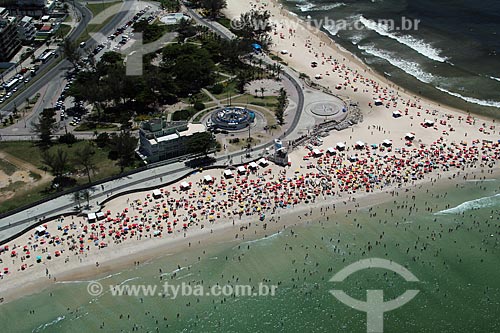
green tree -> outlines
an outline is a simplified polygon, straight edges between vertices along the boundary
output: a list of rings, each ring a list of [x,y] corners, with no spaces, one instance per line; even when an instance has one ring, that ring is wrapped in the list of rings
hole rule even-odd
[[[178,38],[179,42],[183,43],[186,39],[195,35],[196,35],[196,28],[192,23],[190,19],[188,19],[182,18],[179,22],[176,31],[178,34]]]
[[[81,202],[81,195],[80,191],[75,191],[77,192],[73,192],[73,201],[78,209],[80,208]]]
[[[92,146],[88,142],[84,146],[76,150],[74,157],[74,162],[77,166],[81,166],[85,171],[87,175],[89,184],[91,181],[91,173],[95,173],[97,169],[95,162],[95,151]]]
[[[67,152],[61,148],[58,148],[54,154],[49,150],[43,151],[41,155],[42,159],[42,163],[49,167],[51,172],[55,178],[56,182],[63,177],[64,173],[68,171],[70,166]]]
[[[221,10],[227,7],[227,3],[226,0],[201,0],[201,7],[207,11],[210,18],[214,19],[220,16],[220,14]]]
[[[75,42],[70,40],[66,38],[63,43],[62,49],[65,57],[75,66],[77,65],[79,60],[80,60],[80,56],[79,52],[78,47]]]
[[[212,134],[208,132],[201,132],[203,133],[198,133],[191,136],[188,140],[187,145],[189,153],[198,154],[200,153],[206,155],[212,150],[216,147],[216,141]]]
[[[134,160],[135,150],[137,147],[137,138],[133,137],[128,131],[121,131],[119,135],[113,134],[110,141],[110,143],[112,152],[114,153],[118,160],[118,164],[123,172],[125,167],[131,165]]]
[[[279,125],[283,125],[284,123],[284,112],[286,108],[287,102],[287,93],[285,89],[281,88],[279,92],[278,100],[278,104],[275,111],[275,115],[277,119]]]
[[[37,135],[39,137],[40,141],[43,145],[47,146],[51,144],[51,138],[55,131],[56,131],[57,127],[55,116],[55,111],[52,109],[44,109],[39,119],[38,123],[33,125],[33,130]]]
[[[265,49],[271,44],[271,38],[269,34],[272,30],[272,26],[270,20],[271,15],[269,11],[261,11],[251,10],[251,11],[241,14],[239,20],[239,24],[242,28],[237,33],[245,40],[248,45],[255,42],[258,43]]]

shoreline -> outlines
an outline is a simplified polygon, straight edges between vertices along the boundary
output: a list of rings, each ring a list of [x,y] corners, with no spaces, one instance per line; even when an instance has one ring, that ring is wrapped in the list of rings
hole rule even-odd
[[[355,214],[360,210],[367,209],[373,206],[387,203],[400,194],[405,195],[412,194],[418,196],[424,194],[429,188],[448,189],[452,188],[452,184],[462,185],[472,180],[483,181],[500,177],[500,170],[494,170],[484,173],[490,169],[479,169],[464,175],[457,176],[458,182],[453,182],[452,173],[440,176],[435,179],[425,179],[406,186],[392,186],[381,191],[369,193],[356,193],[348,197],[339,197],[333,200],[319,199],[312,208],[305,205],[299,205],[290,209],[284,209],[273,214],[271,221],[265,221],[266,228],[257,221],[257,217],[249,216],[233,224],[229,220],[219,221],[208,228],[190,231],[185,235],[175,234],[175,238],[155,239],[144,240],[139,243],[119,244],[113,252],[111,248],[106,248],[100,253],[93,253],[77,266],[65,269],[60,265],[51,271],[56,280],[42,276],[25,275],[16,281],[12,281],[6,289],[0,284],[0,295],[3,300],[0,305],[9,303],[28,296],[34,295],[63,283],[96,281],[110,275],[114,275],[125,269],[133,267],[137,263],[142,264],[189,250],[192,251],[201,250],[206,246],[223,243],[232,243],[239,244],[268,237],[292,227],[299,227],[327,218],[334,218],[337,214],[348,215]],[[329,213],[321,214],[324,208],[328,209],[334,207]],[[97,260],[100,266],[94,265]]]
[[[173,235],[164,234],[153,238],[151,233],[147,234],[134,237],[130,236],[126,236],[119,240],[112,240],[109,247],[95,249],[98,252],[91,252],[87,257],[86,252],[78,254],[69,252],[74,256],[67,256],[68,264],[62,262],[61,258],[52,260],[48,266],[44,261],[38,268],[50,266],[50,280],[41,269],[33,271],[29,268],[25,271],[20,271],[16,272],[16,280],[9,276],[0,282],[0,296],[5,298],[6,302],[8,302],[29,294],[37,290],[44,289],[54,284],[54,282],[69,281],[91,276],[100,276],[118,269],[131,266],[132,261],[141,261],[167,255],[164,251],[169,250],[175,253],[179,252],[187,247],[186,241],[192,241],[199,240],[199,246],[206,245],[202,240],[207,239],[207,244],[212,244],[215,239],[226,239],[230,242],[242,242],[241,236],[231,239],[235,231],[238,234],[243,233],[243,235],[250,233],[247,237],[253,238],[258,234],[262,235],[273,230],[277,230],[296,225],[304,225],[304,221],[301,214],[311,209],[311,203],[307,201],[300,201],[294,208],[278,209],[271,214],[269,210],[265,211],[270,216],[263,222],[253,222],[259,219],[258,214],[249,215],[245,216],[233,226],[230,219],[235,219],[235,215],[229,215],[226,219],[227,208],[224,213],[224,217],[210,222],[206,218],[200,221],[201,213],[193,228],[188,231],[188,237],[184,237],[183,231],[178,228],[173,231]],[[421,179],[408,181],[398,180],[404,172],[398,170],[399,174],[394,178],[390,178],[390,182],[382,182],[378,184],[368,193],[364,192],[362,187],[358,187],[353,190],[352,194],[350,189],[338,192],[338,184],[336,190],[339,194],[335,193],[335,197],[318,194],[313,201],[315,212],[318,213],[317,208],[323,207],[337,203],[345,203],[338,210],[343,211],[349,208],[355,210],[361,207],[362,202],[366,208],[379,202],[386,202],[391,199],[395,192],[404,191],[417,191],[420,187],[429,185],[441,184],[448,186],[462,183],[463,173],[467,173],[470,177],[474,175],[484,176],[489,178],[493,175],[497,175],[498,171],[495,169],[482,168],[468,161],[460,169],[454,168],[447,172],[441,172],[440,168],[436,171],[432,170]],[[417,133],[419,140],[429,146],[435,145],[437,143],[450,143],[447,139],[442,139],[444,135],[443,132],[438,130],[438,126],[442,126],[442,129],[449,129],[449,125],[457,119],[447,118],[448,123],[436,125],[435,132],[428,128],[412,127],[414,122],[412,117],[405,117],[401,120],[396,121],[382,108],[369,109],[363,105],[363,113],[365,116],[365,122],[352,127],[350,131],[349,129],[339,132],[332,132],[329,136],[325,138],[324,149],[330,145],[334,146],[336,141],[353,143],[358,139],[368,140],[366,142],[379,143],[384,139],[388,137],[397,141],[397,147],[403,146],[404,142],[401,137],[405,132],[413,130]],[[107,203],[103,209],[109,209],[118,215],[123,214],[124,207],[129,207],[129,198],[132,203],[143,200],[150,191],[145,192],[136,192],[132,194],[121,196],[114,199]],[[267,171],[248,174],[252,180],[262,179],[275,183],[278,179],[273,176],[280,176],[284,170],[285,177],[297,177],[297,173],[292,170],[292,168],[283,169],[273,165],[269,167],[269,174]],[[457,128],[452,136],[448,137],[452,145],[465,138],[473,140],[475,137],[471,138],[467,136],[469,129],[478,130],[481,124],[475,124],[475,119],[472,125],[466,124],[460,121],[456,124]],[[299,167],[299,178],[305,174],[309,174],[309,165],[305,168],[306,163],[303,157],[307,151],[303,146],[291,153],[294,168]],[[376,157],[383,161],[385,157],[390,156],[388,151],[377,150],[373,155],[369,149],[361,150],[351,150],[348,148],[345,154],[359,154],[367,159]],[[364,87],[367,93],[359,94],[350,93],[346,89],[342,91],[349,94],[349,98],[362,104],[366,104],[373,99],[368,88]],[[85,241],[81,235],[88,236],[87,230],[83,233],[78,231],[78,221],[81,227],[85,226],[87,227],[91,224],[85,220],[76,221],[74,235],[75,241],[79,237],[83,246]],[[301,59],[305,64],[300,62],[297,58],[289,58],[298,64],[298,69],[292,64],[289,66],[300,73],[300,66],[307,68],[306,72],[310,74],[315,72],[308,67],[307,59]],[[167,194],[168,201],[173,200],[182,201],[189,194],[185,192],[174,191],[170,198]],[[202,178],[208,172],[204,171],[190,176],[188,180],[198,185]],[[343,161],[339,163],[332,161],[332,170],[336,168],[352,168],[356,169],[356,167]],[[22,242],[24,240],[29,243],[32,239],[28,233],[11,242]],[[137,204],[139,206],[131,206],[130,219],[135,214],[142,215],[142,208],[138,214],[134,207],[146,207],[146,205]],[[65,221],[60,221],[58,219],[48,223],[50,228],[55,230],[57,223],[70,223]],[[245,197],[246,201],[250,200],[253,195],[265,192],[258,188],[255,192],[247,192],[250,196]],[[372,82],[371,79],[366,81],[373,85],[373,89],[377,91],[385,91],[384,88],[379,86]],[[446,109],[440,111],[441,119],[446,119],[446,112],[457,113],[457,111],[450,110]],[[482,137],[482,141],[491,139],[488,135],[479,131],[477,141]],[[269,219],[277,216],[287,216],[279,223],[270,223],[275,221]],[[416,113],[421,109],[416,105],[409,107],[410,111]],[[201,190],[196,199],[201,200],[204,204],[206,196],[201,196]],[[243,227],[247,227],[248,222],[252,223],[251,229],[237,229]],[[338,157],[346,160],[347,155],[339,153]],[[456,179],[450,178],[457,173],[461,174]],[[369,71],[370,76],[377,78],[373,71]],[[206,203],[213,208],[216,204],[210,204],[213,200]],[[317,218],[317,216],[312,215],[305,220]],[[209,170],[214,173],[222,172],[222,170]],[[264,224],[269,225],[268,229],[262,230]],[[357,64],[360,68],[365,69],[364,64]],[[387,163],[386,168],[394,167],[392,164]],[[177,221],[182,224],[180,213]],[[337,44],[325,35],[333,45]],[[470,165],[474,165],[478,169],[470,169]],[[302,187],[301,190],[305,189],[309,191],[310,187]],[[416,150],[419,145],[414,145],[412,149]],[[147,207],[148,213],[151,214],[151,208]],[[216,194],[210,193],[210,196],[216,197]],[[122,239],[127,240],[127,243],[122,243]],[[58,281],[52,280],[55,275]],[[338,179],[336,179],[333,184],[337,184]],[[155,200],[151,205],[157,205]],[[327,176],[334,176],[333,172]],[[363,73],[356,70],[354,73]],[[352,135],[357,135],[357,138],[353,138]],[[396,152],[399,159],[400,153]],[[307,47],[304,48],[307,55]],[[175,188],[175,186],[169,186],[169,188]],[[209,233],[212,237],[206,237]],[[97,268],[96,262],[100,262]],[[343,72],[348,70],[342,68]],[[74,216],[70,222],[73,223]],[[496,158],[492,158],[496,163]],[[146,213],[144,215],[147,222]],[[90,244],[89,239],[86,244]],[[161,222],[165,224],[166,220]],[[200,189],[199,185],[196,190]],[[198,245],[193,246],[195,249]],[[312,53],[310,49],[308,53]],[[355,201],[351,200],[355,197]],[[335,214],[339,213],[335,210]],[[183,216],[187,219],[187,215]],[[213,234],[210,230],[214,230]],[[250,234],[253,230],[254,234]],[[315,172],[315,169],[310,172]],[[158,188],[163,187],[159,185]],[[275,47],[279,50],[278,46]]]

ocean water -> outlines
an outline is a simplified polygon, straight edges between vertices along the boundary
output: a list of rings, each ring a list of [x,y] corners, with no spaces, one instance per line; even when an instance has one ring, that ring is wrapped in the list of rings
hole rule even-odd
[[[438,188],[430,185],[415,192],[403,192],[387,199],[386,203],[356,211],[339,213],[327,220],[309,221],[295,227],[238,242],[234,240],[200,248],[196,247],[179,254],[165,255],[133,267],[93,278],[104,286],[141,284],[156,285],[185,283],[202,286],[248,284],[256,287],[260,282],[277,286],[276,295],[243,297],[187,296],[174,299],[158,296],[112,296],[109,291],[95,297],[87,293],[87,280],[61,283],[35,294],[0,306],[0,319],[5,332],[142,332],[366,332],[366,315],[342,304],[328,292],[333,289],[342,290],[352,297],[364,301],[367,289],[384,290],[384,300],[394,299],[408,289],[420,290],[417,296],[401,308],[384,314],[385,332],[500,332],[498,312],[500,305],[500,232],[499,228],[500,196],[500,181],[470,181],[463,185]],[[407,282],[401,276],[382,269],[361,270],[339,283],[329,282],[332,276],[351,263],[368,258],[381,258],[391,260],[406,267],[420,282]]]
[[[395,82],[412,91],[444,103],[477,113],[500,117],[500,2],[495,0],[476,1],[472,0],[333,0],[286,0],[284,5],[304,19],[310,18],[334,39],[365,62]],[[343,29],[338,24],[332,24],[332,21],[346,20],[348,29]],[[404,28],[402,17],[413,23]],[[395,25],[391,28],[387,20],[392,20]]]

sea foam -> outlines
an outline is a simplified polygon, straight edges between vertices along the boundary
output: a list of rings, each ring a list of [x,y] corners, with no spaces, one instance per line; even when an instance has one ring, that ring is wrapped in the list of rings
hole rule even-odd
[[[439,87],[435,87],[439,90],[455,97],[457,97],[467,102],[483,106],[490,107],[500,108],[500,101],[487,100],[483,100],[471,97],[464,96],[458,93],[452,92],[443,88]]]
[[[434,215],[459,214],[460,214],[470,210],[490,207],[495,206],[500,204],[500,194],[495,195],[467,201],[455,207],[444,210],[434,213]]]
[[[440,62],[444,62],[449,59],[440,55],[441,50],[435,48],[431,45],[422,40],[417,39],[409,35],[400,35],[395,33],[389,32],[388,27],[384,25],[365,18],[366,17],[360,16],[359,21],[368,29],[374,31],[380,35],[390,38],[410,48],[429,59]]]
[[[310,3],[306,2],[304,3],[296,4],[296,6],[301,12],[322,11],[326,11],[334,9],[343,6],[345,6],[345,3],[339,3],[324,5],[320,6]]]
[[[373,56],[383,59],[387,61],[392,65],[402,70],[406,73],[414,77],[420,81],[426,83],[432,82],[435,78],[432,74],[425,71],[421,68],[419,64],[403,59],[387,51],[381,50],[372,45],[358,45],[359,49]]]
[[[65,319],[65,318],[64,314],[63,316],[58,316],[57,318],[50,322],[43,324],[39,326],[31,332],[40,332],[53,325],[56,324],[61,321]]]

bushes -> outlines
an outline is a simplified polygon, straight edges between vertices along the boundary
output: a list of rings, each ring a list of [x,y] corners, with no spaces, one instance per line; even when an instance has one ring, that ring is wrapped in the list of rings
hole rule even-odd
[[[194,109],[197,111],[201,111],[205,109],[205,104],[201,102],[197,101],[194,104]]]
[[[215,84],[212,88],[211,91],[212,93],[218,95],[216,94],[221,94],[223,92],[224,88],[222,84],[218,83],[219,84]]]
[[[70,145],[76,143],[77,141],[77,139],[75,135],[71,133],[67,133],[59,137],[58,141],[60,142],[58,143],[66,144]]]
[[[108,133],[104,132],[99,134],[98,135],[95,141],[97,146],[100,148],[104,148],[109,142],[109,137]]]
[[[189,120],[196,112],[196,110],[192,110],[182,109],[184,110],[180,110],[173,113],[172,118],[173,121],[185,120]]]

